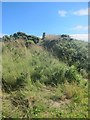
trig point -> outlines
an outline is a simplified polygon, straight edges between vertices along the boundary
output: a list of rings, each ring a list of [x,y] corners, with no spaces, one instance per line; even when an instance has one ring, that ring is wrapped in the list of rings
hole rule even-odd
[[[45,32],[43,32],[42,39],[43,41],[45,38]]]

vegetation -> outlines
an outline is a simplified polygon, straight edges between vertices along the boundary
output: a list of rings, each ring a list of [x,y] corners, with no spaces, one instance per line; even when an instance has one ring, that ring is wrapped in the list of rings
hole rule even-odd
[[[82,71],[85,73],[89,72],[88,71],[88,43],[81,41],[75,40],[71,38],[67,35],[61,35],[60,39],[59,37],[58,40],[49,40],[47,39],[43,41],[43,46],[48,50],[55,56],[59,58],[59,60],[60,60],[64,61],[67,65],[71,66],[74,65],[79,72],[82,73]],[[85,77],[85,74],[84,75]]]
[[[2,99],[2,117],[5,118],[88,118],[88,86],[87,77],[88,69],[85,64],[83,60],[83,65],[81,58],[84,58],[87,62],[87,57],[85,57],[87,54],[87,44],[83,42],[81,42],[75,40],[66,41],[65,39],[61,40],[45,40],[45,39],[39,42],[39,44],[36,43],[31,41],[30,39],[26,40],[22,38],[22,39],[11,40],[7,41],[3,39],[2,46],[2,55],[3,59],[2,63],[3,67],[2,76],[2,94],[3,92]],[[70,64],[70,59],[75,59],[73,58],[74,56],[78,56],[79,52],[78,48],[82,51],[80,56]],[[82,43],[84,48],[84,49],[79,45]],[[78,64],[76,64],[78,59],[79,64]],[[62,50],[64,50],[63,55],[62,54]],[[64,37],[70,37],[68,36],[61,36]],[[82,65],[79,69],[79,65]],[[27,45],[27,43],[31,43]],[[73,52],[74,54],[72,54],[72,50]],[[77,55],[75,53],[76,51]],[[15,33],[14,36],[16,35]]]
[[[21,40],[22,38],[25,42],[26,41],[30,40],[34,42],[35,44],[39,42],[39,38],[35,36],[31,35],[28,35],[22,32],[16,32],[18,33],[14,33],[14,34],[9,36],[7,35],[3,36],[2,40],[3,38],[3,41],[7,41],[5,42],[10,41],[14,41],[18,39]]]

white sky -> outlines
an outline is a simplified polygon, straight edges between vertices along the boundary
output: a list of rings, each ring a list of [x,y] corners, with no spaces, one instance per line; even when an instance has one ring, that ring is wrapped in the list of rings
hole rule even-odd
[[[88,43],[88,34],[73,34],[69,36],[73,37],[72,38],[80,40],[87,41]]]

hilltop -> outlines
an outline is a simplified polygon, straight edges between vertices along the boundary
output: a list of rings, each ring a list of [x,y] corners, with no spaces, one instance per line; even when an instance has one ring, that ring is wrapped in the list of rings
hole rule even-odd
[[[2,112],[3,118],[64,118],[62,117],[69,118],[88,118],[88,81],[87,83],[89,70],[88,67],[88,45],[86,42],[80,41],[73,39],[68,35],[46,35],[45,37],[45,34],[40,38],[36,36],[26,34],[21,32],[17,32],[12,35],[8,36],[3,36],[2,43],[2,57],[3,59],[2,64],[3,68],[2,75],[2,93],[3,91],[2,100],[3,105],[2,103],[3,110]]]
[[[36,36],[32,35],[28,35],[22,32],[18,32],[8,36],[7,35],[3,36],[2,41],[7,42],[13,42],[11,41],[16,42],[17,40],[20,44],[21,41],[27,48],[31,46],[32,45],[42,46],[44,48],[50,52],[50,54],[51,54],[59,59],[59,60],[64,62],[70,66],[73,65],[76,67],[79,72],[82,71],[86,72],[87,74],[88,70],[88,43],[86,42],[71,38],[69,35],[61,34],[63,35],[45,35],[45,33],[43,33],[42,38],[40,38]]]

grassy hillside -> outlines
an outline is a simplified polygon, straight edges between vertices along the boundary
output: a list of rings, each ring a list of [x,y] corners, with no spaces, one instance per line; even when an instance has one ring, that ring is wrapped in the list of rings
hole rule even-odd
[[[32,43],[30,39],[23,39],[23,36],[22,38],[14,39],[12,41],[10,37],[8,41],[3,39],[2,56],[3,60],[2,64],[3,68],[2,75],[2,114],[3,118],[88,118],[88,93],[87,74],[88,70],[85,64],[85,67],[81,62],[81,57],[77,58],[83,68],[80,68],[80,70],[78,70],[78,66],[76,65],[76,61],[70,64],[69,58],[73,57],[72,52],[69,55],[68,59],[66,54],[70,52],[73,45],[77,45],[76,46],[72,51],[76,50],[78,55],[77,46],[81,49],[84,50],[80,47],[79,43],[79,41],[67,41],[64,39],[63,41],[57,40],[42,40],[44,41],[39,40],[38,44],[35,42]],[[85,52],[87,53],[86,47],[86,43],[82,42],[83,46],[85,47]],[[61,54],[63,49],[64,51],[64,55]],[[27,41],[30,42],[27,47]],[[65,46],[69,45],[72,47],[67,47]],[[37,40],[35,36],[34,40]],[[87,62],[87,58],[83,58],[86,60]],[[65,48],[67,49],[65,52]]]

